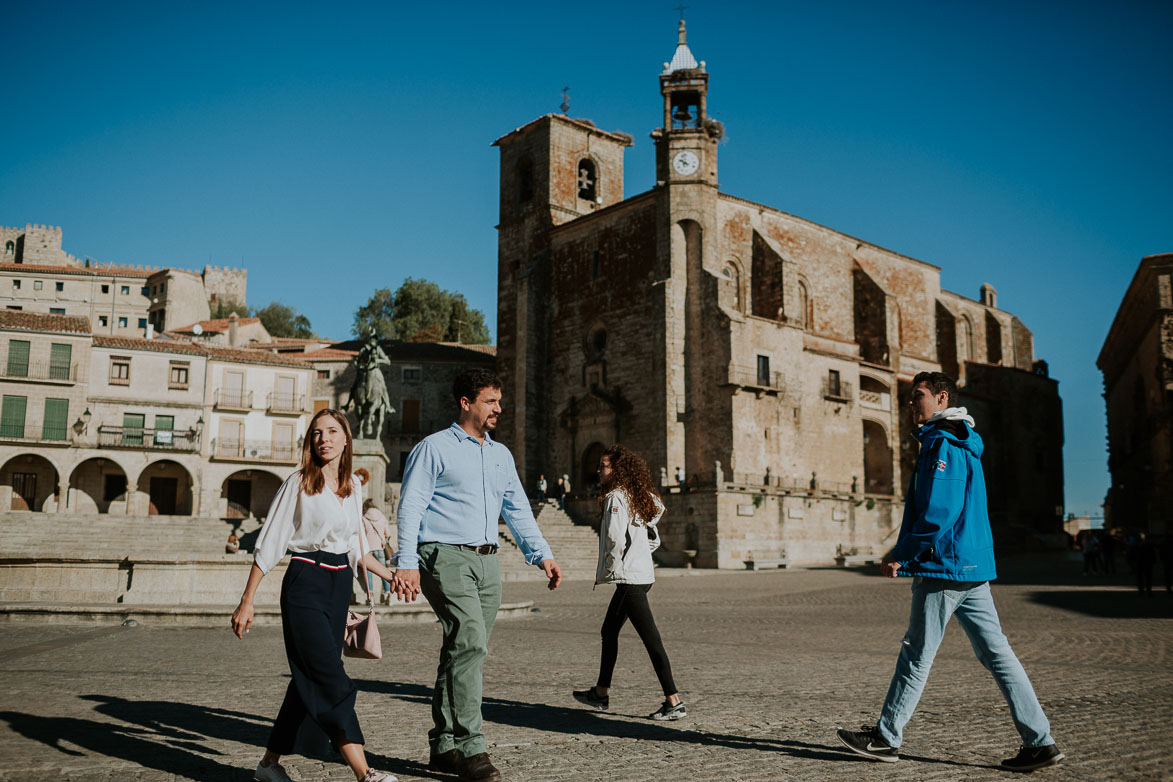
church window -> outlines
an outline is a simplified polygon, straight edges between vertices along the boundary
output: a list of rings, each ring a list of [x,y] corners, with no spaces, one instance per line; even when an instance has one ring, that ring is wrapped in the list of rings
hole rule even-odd
[[[517,183],[517,197],[519,205],[528,203],[532,200],[534,195],[533,166],[529,158],[523,158],[518,162],[515,170],[515,174]]]
[[[689,91],[674,93],[671,98],[671,113],[672,127],[676,129],[695,127],[700,127],[700,102],[699,93]]]
[[[776,321],[782,321],[784,314],[783,293],[783,260],[760,234],[754,230],[752,240],[752,259],[751,274],[752,292],[751,297],[752,315]]]
[[[597,360],[601,357],[607,346],[607,333],[605,329],[600,326],[591,330],[587,338],[586,344],[588,360],[593,361]]]
[[[973,327],[971,322],[967,316],[963,315],[958,322],[958,356],[959,362],[970,360],[973,358]]]
[[[732,307],[738,311],[743,312],[741,284],[741,275],[740,270],[736,263],[727,260],[722,271],[723,277],[728,281],[731,292],[731,299]]]
[[[578,192],[578,197],[587,200],[594,202],[596,200],[597,184],[597,175],[595,162],[587,157],[579,161],[577,170]]]
[[[15,245],[13,241],[10,240],[6,242],[5,249],[5,253],[8,257],[14,255]]]
[[[797,288],[797,305],[795,314],[795,318],[797,325],[804,329],[810,327],[810,298],[809,291],[805,282],[799,280]]]

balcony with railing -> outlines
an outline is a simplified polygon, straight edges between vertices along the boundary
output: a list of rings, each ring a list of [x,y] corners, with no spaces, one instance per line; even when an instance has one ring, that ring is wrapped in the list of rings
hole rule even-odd
[[[6,422],[0,424],[0,441],[47,444],[52,445],[69,445],[68,426],[63,423],[50,423],[37,426],[20,423]]]
[[[840,402],[850,403],[853,399],[852,390],[852,384],[846,381],[836,380],[827,377],[823,379],[823,395],[825,399]]]
[[[253,392],[249,391],[222,389],[218,389],[214,394],[213,400],[215,408],[220,410],[243,411],[251,410],[253,401]]]
[[[298,415],[304,412],[305,402],[305,396],[279,392],[270,392],[267,396],[266,410],[271,414],[284,415]]]
[[[744,388],[776,393],[784,391],[784,380],[782,372],[761,372],[752,367],[743,367],[734,365],[729,367],[728,374],[728,384]]]
[[[886,392],[872,391],[861,388],[859,392],[859,403],[861,407],[887,412],[891,412],[891,395]]]
[[[249,462],[284,463],[288,464],[295,463],[301,455],[293,442],[286,443],[260,440],[243,440],[213,439],[211,458],[215,460]]]
[[[52,383],[69,384],[77,382],[80,378],[78,363],[39,362],[15,361],[11,359],[7,362],[0,362],[0,379],[7,380],[32,381]]]
[[[156,450],[191,453],[199,450],[199,434],[194,430],[171,430],[147,428],[108,426],[98,426],[98,448],[118,448],[140,450]]]

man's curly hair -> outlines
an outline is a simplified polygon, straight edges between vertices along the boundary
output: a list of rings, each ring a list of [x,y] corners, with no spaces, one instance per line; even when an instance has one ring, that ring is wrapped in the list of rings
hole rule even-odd
[[[658,511],[655,499],[659,496],[646,463],[638,454],[620,444],[615,444],[606,450],[603,455],[608,457],[613,473],[609,489],[623,491],[627,498],[628,502],[639,522],[644,524],[656,518]]]

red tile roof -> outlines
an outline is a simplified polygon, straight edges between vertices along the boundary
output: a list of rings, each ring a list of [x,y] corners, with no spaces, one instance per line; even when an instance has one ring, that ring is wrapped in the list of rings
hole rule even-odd
[[[83,267],[5,263],[0,263],[0,271],[12,271],[33,274],[61,274],[81,276],[110,277],[124,277],[147,278],[166,269],[139,269],[116,266],[99,266]]]
[[[305,361],[293,358],[285,354],[278,354],[267,350],[259,349],[231,348],[212,345],[203,345],[202,347],[209,359],[213,360],[232,361],[257,364],[308,368],[313,366]]]
[[[273,353],[267,350],[252,350],[244,348],[229,348],[186,341],[156,338],[152,339],[95,335],[94,340],[95,347],[106,347],[204,356],[210,360],[301,368],[313,367],[308,362]]]
[[[103,347],[118,348],[130,350],[148,350],[158,352],[174,353],[192,355],[206,355],[205,351],[199,346],[185,341],[161,339],[152,339],[106,335],[95,335],[93,343],[95,347]]]
[[[223,333],[229,331],[232,318],[222,318],[202,321],[184,326],[168,329],[168,332],[177,333],[191,333],[194,326],[199,325],[203,332]],[[259,317],[241,317],[236,319],[237,327],[241,326],[254,324],[260,322]]]
[[[91,330],[88,318],[81,316],[73,316],[9,310],[0,310],[0,328],[33,331],[47,331],[65,333],[90,334]]]
[[[296,354],[304,361],[328,361],[349,360],[357,355],[357,351],[344,350],[333,348],[322,348],[317,350]],[[283,355],[292,355],[285,352]]]

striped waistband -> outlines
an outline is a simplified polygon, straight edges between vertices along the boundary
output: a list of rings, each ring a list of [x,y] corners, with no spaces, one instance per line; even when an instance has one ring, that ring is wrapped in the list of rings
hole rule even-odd
[[[310,552],[296,552],[291,557],[291,562],[296,561],[317,565],[328,570],[341,570],[349,568],[349,560],[348,555],[322,551],[314,551]]]

